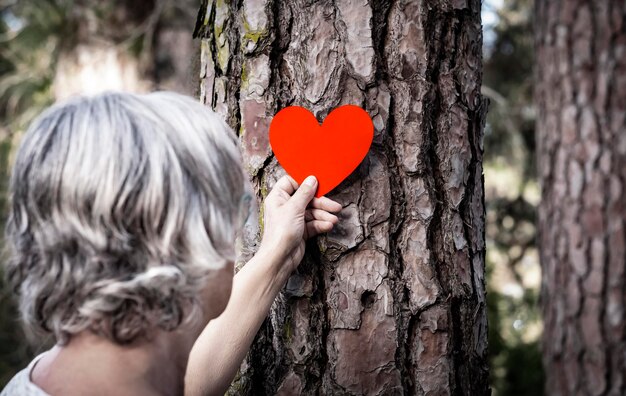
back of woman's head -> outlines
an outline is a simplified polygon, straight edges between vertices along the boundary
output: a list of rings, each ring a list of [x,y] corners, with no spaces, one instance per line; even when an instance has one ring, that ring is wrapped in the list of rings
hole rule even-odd
[[[174,93],[156,93],[145,95],[111,93],[89,98],[78,98],[52,107],[35,120],[24,136],[17,153],[10,183],[11,203],[6,233],[10,253],[5,270],[9,281],[18,295],[23,318],[32,329],[54,334],[58,342],[65,343],[73,335],[87,329],[119,343],[130,342],[156,328],[172,330],[194,315],[199,307],[199,293],[212,273],[234,259],[234,240],[247,210],[247,181],[242,168],[234,134],[219,117],[192,99]]]

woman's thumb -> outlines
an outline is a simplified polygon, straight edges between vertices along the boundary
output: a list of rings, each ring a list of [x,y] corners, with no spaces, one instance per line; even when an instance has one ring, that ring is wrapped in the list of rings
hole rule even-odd
[[[317,190],[318,184],[317,179],[313,176],[308,176],[299,187],[293,195],[291,199],[293,205],[300,211],[304,211],[309,203],[313,198]]]

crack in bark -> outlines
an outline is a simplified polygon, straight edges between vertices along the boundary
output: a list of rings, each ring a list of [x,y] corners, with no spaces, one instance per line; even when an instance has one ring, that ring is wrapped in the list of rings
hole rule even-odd
[[[441,93],[437,84],[441,65],[445,58],[443,52],[437,47],[437,43],[444,42],[448,27],[446,20],[437,16],[437,11],[431,9],[427,11],[428,15],[426,19],[429,23],[424,26],[424,35],[428,45],[429,59],[427,69],[427,79],[430,91],[434,97],[430,107],[435,111],[429,111],[424,124],[425,128],[422,132],[424,136],[424,154],[426,167],[432,172],[426,172],[426,180],[429,187],[429,193],[434,194],[432,198],[434,205],[433,215],[427,230],[428,245],[430,249],[430,260],[435,269],[435,274],[445,296],[445,301],[440,301],[441,297],[437,298],[440,304],[449,304],[450,311],[449,318],[452,323],[452,332],[453,354],[457,347],[458,325],[452,317],[456,315],[454,303],[449,303],[451,292],[448,274],[443,271],[447,269],[445,253],[445,245],[442,233],[442,221],[444,209],[449,206],[445,194],[444,178],[441,171],[438,155],[436,150],[439,143],[438,128],[439,120],[442,115],[442,104]],[[457,391],[453,379],[449,378],[450,390],[454,395]],[[452,366],[450,375],[455,376],[456,369]]]
[[[272,23],[271,30],[275,36],[273,44],[271,47],[269,58],[270,62],[270,78],[267,86],[271,88],[275,87],[273,107],[274,112],[278,111],[289,104],[294,99],[286,100],[281,96],[285,91],[282,89],[284,82],[281,76],[280,69],[281,65],[284,60],[284,55],[288,47],[291,40],[291,29],[293,25],[293,17],[290,16],[286,34],[283,34],[283,25],[281,22],[281,16],[283,16],[284,10],[281,6],[289,7],[289,2],[282,2],[279,0],[272,0]],[[284,38],[287,43],[281,43]]]

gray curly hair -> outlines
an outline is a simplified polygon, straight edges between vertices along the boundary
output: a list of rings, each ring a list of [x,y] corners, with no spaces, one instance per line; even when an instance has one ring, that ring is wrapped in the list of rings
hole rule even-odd
[[[9,252],[5,273],[18,298],[21,314],[28,327],[37,332],[53,333],[59,343],[64,344],[75,334],[88,329],[121,344],[128,343],[156,328],[171,330],[192,319],[200,308],[199,295],[209,276],[235,258],[235,240],[249,209],[249,184],[242,167],[235,134],[218,116],[191,98],[172,93],[159,92],[145,95],[110,93],[89,98],[82,97],[51,107],[32,123],[18,149],[10,183],[11,204],[6,230]]]

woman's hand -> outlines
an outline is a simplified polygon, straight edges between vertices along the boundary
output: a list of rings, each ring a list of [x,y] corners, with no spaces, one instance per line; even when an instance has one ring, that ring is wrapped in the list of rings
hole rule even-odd
[[[285,176],[279,180],[266,198],[264,204],[264,233],[260,249],[254,257],[235,276],[231,295],[227,306],[220,316],[210,321],[194,345],[190,355],[185,382],[185,391],[188,395],[225,394],[253,341],[254,337],[267,315],[273,302],[291,273],[298,265],[303,257],[306,239],[321,233],[330,231],[339,219],[333,214],[338,212],[343,208],[340,204],[324,197],[318,199],[314,197],[317,187],[317,181],[314,177],[307,178],[299,188],[297,184],[291,177]]]
[[[332,213],[337,213],[342,209],[342,205],[325,197],[314,198],[318,183],[314,176],[309,176],[299,188],[295,180],[289,176],[283,176],[276,184],[264,201],[264,233],[259,251],[269,252],[280,255],[278,261],[285,264],[279,270],[288,276],[299,264],[304,254],[306,239],[322,233],[329,232],[339,219]]]

